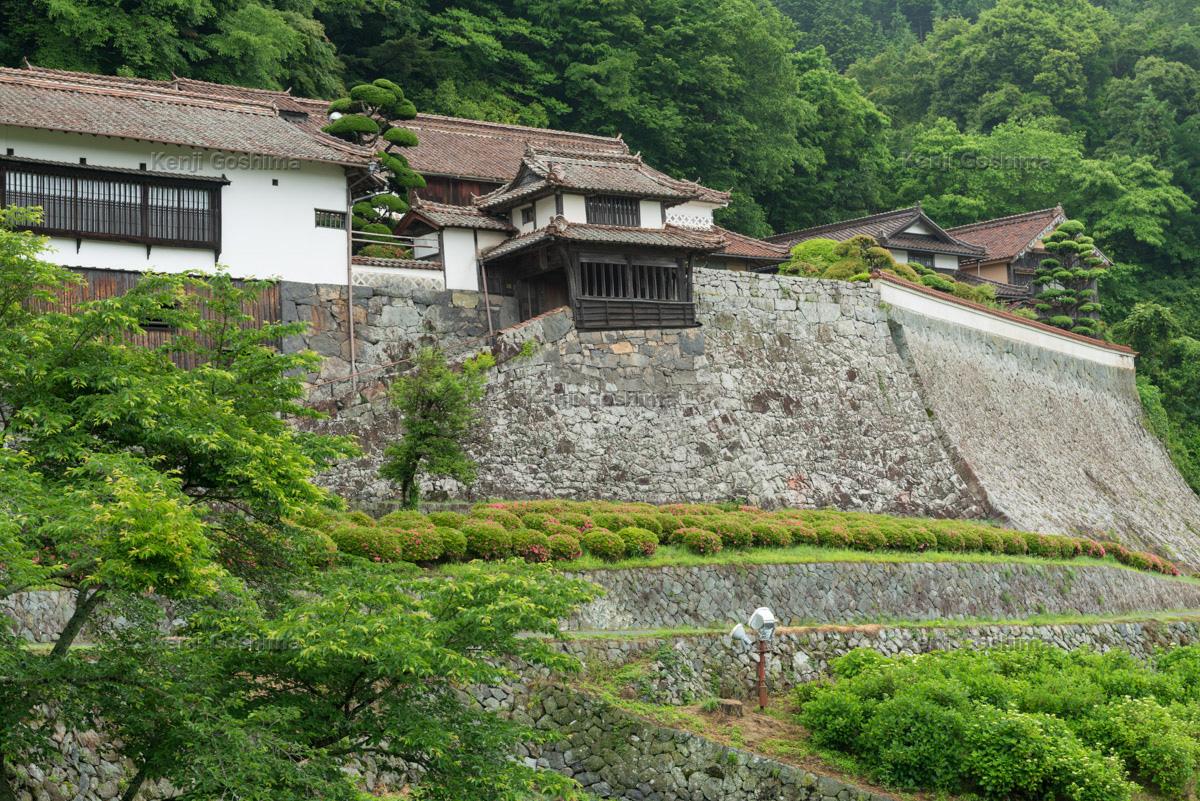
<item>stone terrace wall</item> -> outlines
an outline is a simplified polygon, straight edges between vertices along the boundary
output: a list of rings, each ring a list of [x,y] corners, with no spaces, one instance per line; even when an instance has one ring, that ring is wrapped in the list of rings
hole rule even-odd
[[[923,398],[993,507],[1014,524],[1025,529],[1052,532],[1119,532],[1122,538],[1193,566],[1200,566],[1200,502],[1175,469],[1161,444],[1143,425],[1143,410],[1135,388],[1133,371],[1110,367],[894,307],[889,313],[897,341]]]
[[[885,626],[804,628],[785,631],[777,636],[766,664],[771,689],[778,693],[828,674],[830,661],[856,648],[870,648],[886,656],[908,655],[972,647],[987,648],[1040,640],[1065,650],[1088,648],[1102,652],[1115,649],[1127,651],[1141,660],[1150,657],[1157,649],[1200,643],[1200,619],[1165,622],[1153,621],[1085,624],[948,626],[944,627]],[[639,681],[640,700],[679,705],[693,703],[711,695],[715,688],[728,697],[751,698],[756,693],[757,654],[729,644],[725,636],[699,635],[663,638],[600,638],[569,641],[564,648],[582,661],[590,672],[599,672],[639,659],[646,661],[645,677]]]
[[[598,700],[566,689],[551,689],[529,698],[520,712],[538,727],[559,732],[563,737],[529,753],[538,765],[573,777],[589,792],[601,798],[624,799],[631,801],[860,801],[885,801],[893,796],[880,795],[770,759],[728,747],[687,732],[655,726]]]
[[[830,506],[938,516],[979,517],[988,513],[958,472],[897,353],[875,291],[870,285],[793,279],[703,269],[696,272],[697,313],[701,328],[586,333],[569,327],[527,359],[512,359],[497,370],[486,402],[487,444],[481,450],[477,493],[486,496],[567,496],[664,501],[744,499],[769,506]]]
[[[605,595],[587,604],[565,625],[573,630],[644,630],[679,627],[723,626],[745,621],[757,606],[770,606],[784,625],[977,618],[990,619],[1026,618],[1039,614],[1117,614],[1200,608],[1200,584],[1149,573],[1099,565],[1058,565],[940,562],[829,562],[782,565],[723,565],[590,571],[583,576],[605,589]]]

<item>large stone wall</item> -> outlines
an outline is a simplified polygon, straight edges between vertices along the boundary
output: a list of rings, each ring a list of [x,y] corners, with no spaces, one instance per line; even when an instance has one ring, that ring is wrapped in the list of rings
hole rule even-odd
[[[1105,565],[1057,565],[943,562],[821,562],[777,565],[722,565],[590,571],[584,577],[604,588],[606,594],[583,607],[564,625],[573,630],[643,630],[682,627],[723,626],[745,621],[757,606],[769,606],[784,625],[885,621],[889,620],[1022,619],[1041,614],[1117,614],[1200,608],[1200,583]]]
[[[871,285],[829,281],[806,281],[711,270],[696,271],[698,329],[595,332],[561,329],[528,359],[514,359],[499,367],[487,400],[488,442],[480,454],[479,494],[503,496],[557,495],[647,500],[654,502],[744,499],[767,506],[830,506],[941,516],[980,517],[987,512],[956,469],[908,373],[900,365],[885,318]]]
[[[1026,530],[1098,533],[1114,531],[1135,544],[1165,552],[1193,566],[1200,566],[1200,505],[1153,434],[1146,429],[1132,371],[1082,359],[893,307],[889,313],[899,348],[924,400],[960,457],[972,471],[991,506]]]
[[[922,515],[991,518],[1024,528],[1056,532],[1104,532],[1200,568],[1200,505],[1144,425],[1128,357],[1076,342],[1066,349],[1047,346],[1049,334],[936,299],[908,308],[883,300],[889,285],[837,282],[699,269],[695,281],[698,327],[684,330],[578,331],[565,310],[503,330],[493,348],[509,357],[494,372],[486,402],[484,429],[472,447],[480,461],[479,481],[468,491],[453,485],[430,488],[462,498],[567,496],[659,501],[745,500],[770,506],[832,507]],[[381,397],[387,381],[415,344],[436,341],[453,354],[479,347],[488,325],[481,296],[399,284],[365,290],[357,304],[360,366],[383,366],[352,393],[339,378],[347,368],[344,318],[320,305],[343,288],[285,289],[285,318],[315,321],[315,333],[299,341],[333,357],[313,400],[336,415],[321,430],[359,435],[366,455],[328,474],[325,482],[361,507],[385,507],[394,491],[376,475],[384,445],[399,434],[399,422]],[[494,300],[493,326],[512,320],[511,306]]]

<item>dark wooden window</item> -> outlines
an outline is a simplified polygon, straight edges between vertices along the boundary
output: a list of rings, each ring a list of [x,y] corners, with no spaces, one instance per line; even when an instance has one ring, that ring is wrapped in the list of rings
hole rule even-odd
[[[910,251],[907,256],[908,263],[919,264],[928,268],[933,269],[935,264],[934,256],[930,253],[916,253]]]
[[[522,225],[533,224],[535,220],[534,215],[534,209],[532,206],[528,206],[521,209],[521,219]]]
[[[580,260],[574,309],[577,327],[586,329],[610,329],[684,327],[695,325],[695,310],[692,298],[690,267],[679,262],[642,258],[635,255],[624,260],[617,256],[602,259],[585,257]]]
[[[612,298],[657,301],[687,301],[685,268],[675,264],[639,264],[627,262],[605,262],[581,261],[580,292],[581,297]]]
[[[316,227],[335,229],[345,229],[346,223],[346,216],[345,212],[320,209],[315,209],[315,223]]]
[[[189,177],[6,157],[0,157],[0,205],[41,206],[43,211],[42,223],[33,230],[50,235],[205,248],[219,252],[221,247],[220,190],[227,180]]]
[[[638,198],[632,197],[605,195],[587,196],[585,203],[587,222],[591,224],[601,224],[631,227],[640,227],[640,203]]]

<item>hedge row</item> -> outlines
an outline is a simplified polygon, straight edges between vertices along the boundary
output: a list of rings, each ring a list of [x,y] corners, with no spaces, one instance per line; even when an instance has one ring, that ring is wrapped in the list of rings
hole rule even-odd
[[[989,799],[1071,799],[1075,801],[1127,801],[1134,789],[1130,776],[1167,797],[1182,798],[1193,792],[1200,760],[1200,646],[1181,647],[1160,654],[1147,666],[1121,650],[1100,654],[1085,650],[1067,652],[1037,642],[986,651],[957,651],[888,659],[869,649],[854,650],[831,664],[834,680],[802,686],[795,691],[800,720],[816,745],[852,755],[875,780],[892,787],[957,794],[970,793]]]
[[[697,504],[654,505],[637,503],[549,501],[522,501],[479,504],[468,513],[403,511],[388,514],[377,521],[360,512],[350,513],[323,525],[341,551],[380,561],[409,561],[423,564],[470,559],[502,559],[517,556],[533,562],[573,560],[585,553],[610,562],[653,555],[661,544],[677,545],[704,556],[727,549],[782,548],[797,545],[863,550],[975,552],[1066,559],[1082,556],[1103,558],[1108,555],[1131,567],[1178,576],[1176,566],[1156,555],[1129,550],[1119,544],[1082,538],[1014,531],[972,521],[910,518],[819,510],[768,511],[746,506]]]

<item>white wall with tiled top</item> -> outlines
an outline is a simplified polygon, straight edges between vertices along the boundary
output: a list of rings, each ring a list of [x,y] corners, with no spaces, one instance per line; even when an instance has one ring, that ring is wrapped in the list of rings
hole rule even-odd
[[[344,230],[315,227],[315,209],[338,211],[346,209],[346,177],[341,165],[260,158],[123,139],[0,126],[0,154],[78,165],[83,157],[89,166],[137,169],[144,163],[149,171],[205,176],[224,176],[231,182],[221,189],[222,233],[219,260],[236,277],[277,277],[291,281],[315,283],[344,283],[346,279],[346,236]],[[146,244],[52,237],[47,260],[72,267],[173,272],[214,269],[218,257],[210,250],[154,245],[147,254]]]

